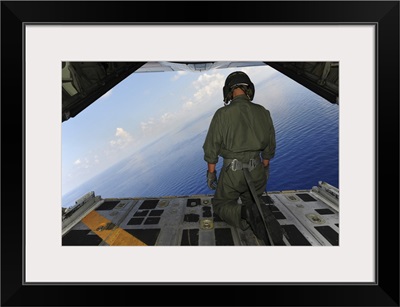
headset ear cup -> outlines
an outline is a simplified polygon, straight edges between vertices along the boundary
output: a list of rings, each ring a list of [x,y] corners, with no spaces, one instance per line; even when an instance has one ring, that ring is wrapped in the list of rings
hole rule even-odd
[[[253,101],[254,96],[254,92],[250,87],[248,90],[248,95],[251,101],[252,99]]]
[[[255,93],[255,88],[253,83],[250,83],[248,89],[248,95],[251,101],[254,99]]]
[[[232,90],[228,95],[228,101],[232,100]]]

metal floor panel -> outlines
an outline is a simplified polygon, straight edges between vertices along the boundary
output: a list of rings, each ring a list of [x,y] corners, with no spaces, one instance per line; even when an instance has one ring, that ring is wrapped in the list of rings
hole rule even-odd
[[[122,230],[129,234],[141,236],[145,238],[143,242],[148,245],[169,246],[190,245],[207,246],[230,245],[245,245],[250,246],[265,245],[262,241],[258,240],[250,229],[243,231],[227,224],[214,214],[211,202],[214,195],[192,195],[178,197],[101,199],[97,196],[92,206],[104,221],[108,221],[104,229],[113,231]],[[320,199],[307,190],[271,192],[262,197],[286,232],[284,239],[286,245],[330,246],[339,244],[339,213]],[[71,231],[91,231],[81,220],[72,221],[67,218],[63,223],[71,228],[64,235]],[[68,235],[64,241],[71,245],[74,236]],[[86,203],[84,213],[90,212]],[[93,244],[97,240],[90,240],[89,244]],[[98,245],[108,245],[105,241]],[[97,236],[94,229],[91,235]],[[81,216],[78,211],[74,216]],[[84,242],[80,237],[80,244]]]

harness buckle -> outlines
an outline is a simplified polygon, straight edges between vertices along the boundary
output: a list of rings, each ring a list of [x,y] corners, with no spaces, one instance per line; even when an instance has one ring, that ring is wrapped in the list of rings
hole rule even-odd
[[[248,167],[249,171],[252,171],[257,165],[256,160],[254,159],[250,159],[249,162]]]
[[[232,171],[234,171],[241,170],[242,168],[242,162],[238,161],[240,160],[234,159],[233,159],[231,163],[231,167]]]

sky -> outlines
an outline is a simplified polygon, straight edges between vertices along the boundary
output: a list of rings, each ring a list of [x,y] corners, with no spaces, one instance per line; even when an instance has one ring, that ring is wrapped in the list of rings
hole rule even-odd
[[[76,116],[62,123],[62,195],[67,193],[146,145],[158,139],[168,132],[179,129],[204,113],[214,111],[223,106],[223,94],[222,90],[226,77],[232,72],[238,70],[246,72],[257,88],[257,83],[278,72],[267,66],[239,68],[217,69],[200,72],[154,72],[134,73],[122,81]]]

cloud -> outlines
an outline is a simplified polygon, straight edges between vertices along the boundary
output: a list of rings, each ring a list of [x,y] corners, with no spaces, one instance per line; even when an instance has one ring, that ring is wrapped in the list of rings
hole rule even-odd
[[[149,118],[147,122],[141,122],[140,124],[142,132],[145,134],[151,133],[153,130],[153,129],[155,122],[154,118]]]
[[[89,167],[92,165],[92,161],[91,158],[87,157],[82,158],[84,159],[80,158],[78,159],[73,163],[75,167],[75,169],[79,170],[91,168]]]
[[[145,122],[141,122],[140,124],[142,133],[144,138],[148,139],[149,137],[160,135],[174,125],[179,119],[178,114],[173,112],[167,112],[163,114],[158,118],[151,117]]]
[[[169,112],[165,113],[161,116],[161,122],[164,123],[168,123],[172,121],[173,119],[174,121],[175,115]]]
[[[204,111],[209,107],[215,107],[218,99],[222,100],[222,88],[224,84],[225,78],[221,73],[204,73],[197,78],[192,84],[196,91],[193,94],[191,98],[187,99],[182,105],[182,110],[186,117],[187,115],[187,110],[194,114]],[[220,99],[217,95],[221,95]]]
[[[185,110],[189,110],[193,108],[194,103],[190,100],[186,102],[183,104],[183,109]]]
[[[117,128],[116,131],[115,136],[119,138],[129,138],[129,133],[128,133],[122,128]]]
[[[118,127],[119,128],[116,128],[115,136],[116,138],[110,141],[110,145],[113,147],[117,147],[120,149],[125,147],[133,141],[133,137],[126,131],[122,128]]]
[[[200,76],[197,80],[193,82],[193,86],[197,89],[199,89],[194,94],[194,98],[198,101],[202,101],[207,99],[211,97],[220,91],[221,91],[222,94],[222,89],[225,79],[225,77],[221,74],[220,73],[210,74],[205,73]]]
[[[171,79],[172,81],[176,81],[177,80],[181,77],[189,73],[187,72],[189,71],[178,71]]]

